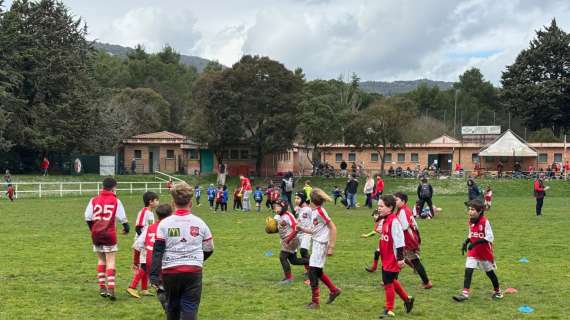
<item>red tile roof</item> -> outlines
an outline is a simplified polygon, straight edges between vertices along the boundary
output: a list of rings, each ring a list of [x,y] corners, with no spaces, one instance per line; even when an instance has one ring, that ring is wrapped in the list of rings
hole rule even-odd
[[[149,133],[136,135],[132,137],[130,138],[132,139],[186,139],[186,136],[179,134],[171,132],[166,131],[163,131],[159,132]]]

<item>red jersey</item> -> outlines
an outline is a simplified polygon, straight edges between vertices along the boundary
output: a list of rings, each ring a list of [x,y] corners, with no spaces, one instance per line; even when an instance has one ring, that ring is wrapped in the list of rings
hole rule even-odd
[[[43,169],[47,169],[49,166],[49,162],[46,158],[46,160],[43,160],[41,164],[41,168]]]
[[[251,183],[249,178],[244,177],[241,181],[241,187],[242,187],[244,191],[250,191],[252,190]]]
[[[396,214],[390,214],[382,220],[382,231],[379,246],[382,265],[382,269],[391,272],[399,272],[400,268],[397,262],[397,248],[401,248],[405,247],[404,236],[401,225],[397,219]]]
[[[85,211],[85,221],[92,221],[91,233],[93,244],[96,245],[113,246],[117,244],[115,222],[117,218],[122,223],[126,223],[127,219],[123,205],[113,192],[104,190],[96,197],[91,199]]]
[[[407,250],[415,251],[419,249],[420,245],[419,236],[419,232],[417,224],[413,216],[411,209],[405,204],[398,212],[398,220],[402,227],[404,234],[405,246]]]
[[[271,199],[272,201],[276,201],[279,200],[280,196],[280,192],[274,189],[271,194]]]
[[[488,242],[476,245],[470,250],[468,250],[468,257],[472,257],[480,260],[484,260],[493,262],[494,258],[492,245],[494,238],[490,223],[485,216],[481,216],[476,224],[469,221],[469,232],[468,237],[473,245],[477,240],[484,239]]]
[[[156,234],[160,221],[157,222],[147,227],[145,238],[144,241],[144,247],[146,251],[146,262],[148,267],[150,268],[152,260],[153,249],[156,238]]]

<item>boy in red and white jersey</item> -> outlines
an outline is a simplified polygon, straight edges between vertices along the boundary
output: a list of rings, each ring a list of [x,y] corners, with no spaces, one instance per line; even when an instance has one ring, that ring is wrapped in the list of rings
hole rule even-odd
[[[129,227],[124,208],[120,200],[118,200],[115,194],[117,182],[112,178],[106,178],[103,182],[103,189],[98,196],[91,199],[88,204],[84,216],[90,230],[93,244],[93,250],[98,254],[98,263],[97,267],[98,281],[100,288],[100,295],[115,300],[115,257],[118,250],[115,224],[117,219],[123,226],[123,234],[128,234],[130,228]]]
[[[401,269],[405,264],[404,257],[405,239],[401,224],[398,220],[397,215],[396,198],[391,195],[383,195],[378,202],[378,211],[381,217],[381,236],[379,244],[382,267],[382,277],[386,298],[386,302],[384,310],[380,318],[395,316],[393,312],[396,292],[404,302],[405,308],[407,313],[411,312],[414,302],[414,298],[409,296],[398,280],[398,276]]]
[[[330,278],[323,271],[327,256],[332,256],[336,240],[336,225],[332,222],[325,209],[321,206],[327,201],[333,201],[322,189],[314,188],[311,192],[311,206],[313,209],[311,217],[312,221],[312,227],[307,229],[297,225],[297,230],[312,235],[312,250],[309,263],[309,276],[312,293],[312,301],[305,306],[309,309],[318,309],[320,306],[320,296],[319,279],[328,287],[330,292],[327,304],[331,303],[340,295],[342,291],[334,285]]]
[[[133,261],[133,265],[137,270],[142,269],[147,276],[149,273],[152,260],[153,248],[155,240],[156,231],[161,220],[162,220],[171,215],[172,209],[168,203],[157,206],[156,211],[159,221],[152,224],[147,227],[145,227],[140,235],[136,240],[133,246],[134,252]],[[127,291],[132,297],[141,298],[136,291],[136,281],[133,279],[134,286],[131,282],[131,285]],[[143,289],[142,295],[153,295],[149,292],[143,292],[147,289]],[[142,277],[138,273],[135,277]],[[131,291],[134,291],[134,295]]]
[[[301,191],[296,193],[294,200],[296,205],[296,209],[295,209],[299,225],[303,228],[312,228],[312,210],[309,205],[306,193]],[[300,253],[302,258],[306,259],[307,263],[305,265],[305,283],[309,285],[309,268],[308,264],[310,257],[309,251],[311,246],[311,234],[309,234],[299,231],[298,236],[300,243]]]
[[[14,196],[15,192],[14,188],[12,184],[8,184],[6,194],[9,200],[13,202],[14,200]]]
[[[374,222],[373,230],[367,234],[362,234],[361,237],[366,238],[370,237],[376,234],[381,235],[381,218],[379,214],[377,209],[375,209],[372,213],[372,215]],[[380,252],[379,248],[377,248],[374,253],[373,263],[371,267],[365,267],[365,271],[372,273],[376,271],[378,266],[378,262],[380,257]]]
[[[396,206],[398,210],[398,220],[402,227],[404,233],[405,245],[404,254],[405,262],[417,272],[421,279],[423,284],[422,285],[424,289],[428,289],[432,288],[432,284],[428,277],[424,267],[420,260],[420,251],[421,239],[418,225],[414,217],[411,209],[407,205],[408,197],[406,193],[398,192],[394,194],[396,201]]]
[[[503,299],[503,294],[500,288],[498,279],[495,273],[496,265],[494,260],[493,247],[494,235],[490,223],[484,215],[484,204],[479,200],[472,200],[465,203],[468,208],[469,224],[468,238],[464,242],[462,246],[462,254],[468,253],[465,267],[464,288],[461,294],[453,297],[454,300],[460,302],[467,300],[469,298],[471,282],[474,269],[477,268],[484,270],[492,283],[494,290],[492,297],[494,299]]]
[[[308,263],[308,258],[304,259],[298,259],[296,255],[296,251],[299,246],[299,240],[297,236],[297,222],[292,214],[288,210],[288,202],[285,200],[278,200],[273,205],[274,211],[276,214],[273,218],[277,221],[278,227],[278,231],[281,241],[280,262],[282,266],[284,274],[284,278],[278,284],[290,284],[293,280],[290,264],[297,265],[303,265]]]
[[[135,229],[136,233],[135,238],[135,242],[142,237],[144,242],[144,238],[142,235],[143,230],[154,223],[154,215],[152,211],[154,209],[159,205],[159,196],[155,193],[150,191],[143,194],[143,200],[144,206],[139,212],[137,216]],[[133,269],[135,273],[131,282],[127,290],[128,294],[136,298],[140,298],[137,288],[139,281],[141,282],[141,294],[146,295],[152,295],[148,290],[148,275],[145,264],[146,264],[146,252],[143,247],[143,250],[139,251],[139,261],[135,261],[133,265]],[[134,255],[138,254],[135,248]]]
[[[486,211],[489,211],[492,205],[492,201],[493,193],[492,189],[490,185],[488,185],[485,191],[484,196],[484,206]]]

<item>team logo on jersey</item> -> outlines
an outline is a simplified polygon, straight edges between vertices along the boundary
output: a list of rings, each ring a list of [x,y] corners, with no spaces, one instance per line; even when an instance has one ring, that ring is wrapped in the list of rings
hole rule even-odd
[[[382,235],[381,236],[381,240],[384,241],[389,241],[389,236],[385,234],[384,234]]]
[[[183,238],[179,241],[183,243],[187,242],[188,241],[184,238]]]
[[[314,218],[316,219],[313,219],[313,225],[316,225],[314,226],[318,225],[318,219]]]
[[[199,227],[193,226],[190,227],[190,232],[191,236],[196,237],[199,235]]]
[[[171,237],[180,237],[180,229],[178,228],[168,228],[168,236]]]

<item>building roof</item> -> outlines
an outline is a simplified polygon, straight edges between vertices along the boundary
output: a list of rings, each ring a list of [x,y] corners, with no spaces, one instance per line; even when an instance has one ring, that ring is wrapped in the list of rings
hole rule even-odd
[[[456,140],[456,139],[445,134],[443,135],[430,141],[429,144],[460,144],[460,141]]]
[[[179,134],[167,131],[161,131],[159,132],[149,133],[136,135],[131,138],[132,139],[186,139],[186,136]]]
[[[531,147],[521,138],[514,133],[509,129],[486,146],[481,149],[478,156],[495,156],[518,157],[536,157],[537,153],[535,149]]]

